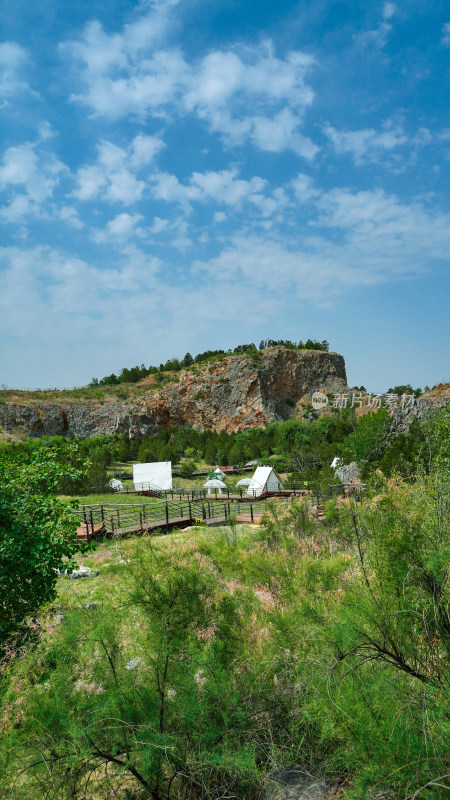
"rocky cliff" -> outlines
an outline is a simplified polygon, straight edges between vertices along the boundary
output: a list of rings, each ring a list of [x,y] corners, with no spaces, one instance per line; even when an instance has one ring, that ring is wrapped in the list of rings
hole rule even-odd
[[[159,426],[191,426],[201,429],[236,431],[251,427],[262,427],[274,421],[286,419],[299,414],[301,402],[309,399],[313,391],[340,392],[346,389],[345,361],[341,355],[311,350],[291,350],[276,346],[252,357],[246,355],[230,356],[210,364],[195,365],[192,369],[180,372],[176,380],[167,384],[157,391],[148,389],[143,385],[125,401],[78,400],[60,395],[57,401],[50,399],[33,399],[24,393],[18,398],[9,397],[0,403],[0,426],[5,437],[16,438],[56,435],[72,436],[81,438],[103,434],[124,433],[134,438],[152,435]]]
[[[421,395],[417,402],[412,410],[403,410],[400,408],[394,408],[392,415],[392,422],[393,430],[397,433],[407,433],[411,423],[414,418],[423,419],[427,414],[447,408],[450,404],[450,384],[447,383],[438,385],[432,390]]]

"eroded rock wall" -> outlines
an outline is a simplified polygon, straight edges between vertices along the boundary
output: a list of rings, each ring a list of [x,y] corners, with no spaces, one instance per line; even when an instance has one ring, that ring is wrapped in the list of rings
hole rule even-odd
[[[20,438],[24,435],[33,438],[56,435],[80,438],[92,437],[104,434],[124,433],[133,438],[141,438],[157,432],[158,427],[152,416],[143,409],[117,403],[111,404],[54,403],[30,400],[28,404],[16,403],[4,403],[0,405],[0,426],[6,434]]]
[[[46,435],[62,435],[83,438],[102,434],[125,433],[134,439],[151,435],[161,426],[180,426],[187,425],[200,429],[225,430],[229,432],[262,426],[297,415],[302,401],[310,399],[312,391],[341,392],[346,389],[345,361],[341,355],[316,351],[293,351],[278,346],[251,357],[245,355],[228,357],[209,365],[202,365],[180,373],[177,381],[168,384],[158,391],[149,391],[126,402],[82,402],[70,400],[60,402],[32,400],[0,403],[0,425],[5,433],[35,437]]]

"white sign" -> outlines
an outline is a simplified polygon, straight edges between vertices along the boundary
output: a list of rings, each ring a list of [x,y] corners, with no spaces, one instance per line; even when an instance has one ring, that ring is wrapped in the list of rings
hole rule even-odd
[[[412,394],[404,394],[390,393],[380,394],[374,393],[362,394],[361,392],[339,393],[334,393],[328,396],[319,391],[315,391],[312,395],[312,405],[315,410],[319,410],[329,405],[333,408],[352,408],[356,407],[360,408],[364,406],[375,409],[385,407],[390,411],[397,406],[403,410],[411,410],[419,406],[419,399]]]
[[[320,391],[315,391],[312,396],[312,405],[315,410],[319,410],[324,407],[328,405],[328,397]]]

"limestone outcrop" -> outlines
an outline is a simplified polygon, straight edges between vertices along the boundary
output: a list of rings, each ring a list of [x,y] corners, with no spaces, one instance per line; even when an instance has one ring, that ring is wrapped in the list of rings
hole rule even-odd
[[[145,409],[122,403],[107,403],[58,402],[31,400],[27,402],[4,403],[0,404],[0,426],[7,440],[8,435],[14,439],[26,437],[37,438],[44,436],[63,436],[79,438],[93,437],[104,434],[124,433],[133,438],[140,438],[151,435],[157,431],[158,427],[153,417]]]
[[[196,428],[232,432],[262,426],[298,415],[302,409],[300,403],[309,401],[313,391],[340,392],[347,390],[344,358],[340,354],[309,350],[291,350],[281,347],[275,347],[254,355],[233,355],[209,364],[196,365],[178,374],[176,381],[168,383],[158,390],[145,390],[145,384],[126,401],[77,400],[70,397],[54,400],[29,399],[23,394],[17,399],[0,403],[0,426],[4,435],[13,437],[55,435],[83,438],[103,434],[123,433],[133,438],[142,438],[154,434],[159,426],[174,427],[188,425]]]

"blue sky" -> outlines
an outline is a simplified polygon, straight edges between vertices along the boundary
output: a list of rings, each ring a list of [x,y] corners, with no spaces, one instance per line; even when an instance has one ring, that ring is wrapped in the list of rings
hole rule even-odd
[[[20,388],[81,385],[125,366],[158,363],[166,358],[268,338],[326,338],[346,359],[349,382],[379,392],[404,381],[421,386],[449,379],[450,143],[450,10],[446,2],[286,2],[235,0],[158,0],[154,2],[55,0],[34,4],[26,0],[0,0],[0,328],[1,334],[0,383]]]

